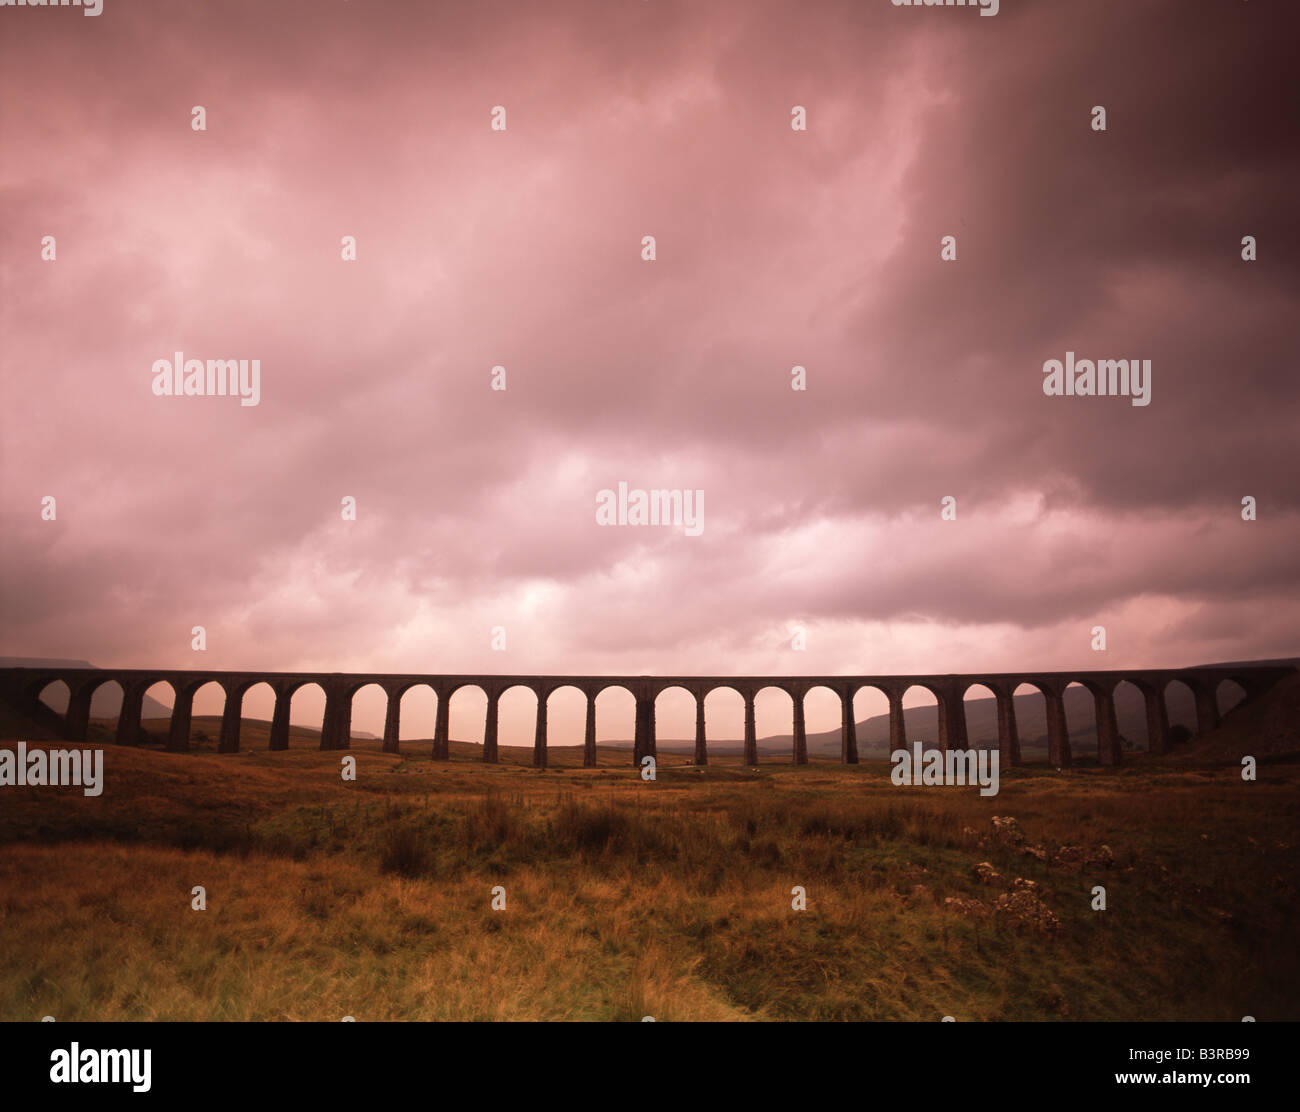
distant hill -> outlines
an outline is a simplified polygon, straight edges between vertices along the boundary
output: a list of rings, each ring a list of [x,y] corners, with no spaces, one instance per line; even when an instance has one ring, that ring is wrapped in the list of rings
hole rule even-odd
[[[1096,746],[1095,706],[1092,694],[1080,686],[1067,687],[1064,697],[1066,719],[1074,752],[1086,755],[1088,746]],[[1047,749],[1046,702],[1040,693],[1023,693],[1014,697],[1018,733],[1023,749]],[[1116,715],[1121,737],[1132,742],[1137,749],[1146,749],[1145,702],[1140,692],[1130,684],[1124,684],[1115,692]],[[998,740],[996,698],[969,698],[965,702],[968,741],[972,747],[996,747]],[[875,753],[882,757],[889,751],[889,718],[887,712],[856,722],[856,736],[860,755]],[[934,742],[937,734],[937,705],[904,708],[904,720],[909,742]],[[1182,684],[1169,687],[1166,699],[1170,725],[1183,724],[1194,730],[1196,723],[1194,697]],[[841,748],[841,729],[807,734],[809,755],[837,755]],[[769,735],[758,740],[758,752],[768,754],[792,751],[792,734]],[[657,740],[656,747],[671,751],[693,750],[693,740],[668,740]],[[710,750],[721,753],[742,752],[743,742],[710,742]],[[631,746],[631,741],[604,744]]]

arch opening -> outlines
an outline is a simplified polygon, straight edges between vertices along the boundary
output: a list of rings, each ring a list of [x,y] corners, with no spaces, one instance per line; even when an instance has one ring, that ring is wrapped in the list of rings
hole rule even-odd
[[[218,744],[227,698],[225,690],[217,680],[207,680],[194,689],[191,698],[189,727],[185,737],[179,739],[184,746],[204,751],[216,751]]]
[[[632,751],[635,738],[636,714],[636,701],[631,691],[619,685],[611,685],[602,689],[595,698],[597,744],[612,748],[618,753],[620,762]]]
[[[1230,678],[1225,678],[1215,687],[1215,702],[1220,716],[1225,715],[1236,708],[1245,700],[1247,693],[1240,683]]]
[[[258,681],[245,688],[240,697],[239,726],[240,730],[239,743],[241,750],[253,749],[268,750],[271,746],[271,734],[276,704],[276,692],[268,681]]]
[[[147,747],[165,748],[168,739],[177,695],[172,684],[165,680],[160,680],[146,687],[141,706],[139,727],[135,744]]]
[[[287,749],[320,749],[326,701],[326,694],[320,683],[309,681],[295,688],[289,698]]]
[[[696,718],[696,699],[690,691],[679,685],[672,685],[657,692],[654,699],[654,725],[657,763],[684,764],[693,761]]]
[[[1195,698],[1195,694],[1189,683],[1174,677],[1165,686],[1164,693],[1169,729],[1169,743],[1172,751],[1198,734]]]
[[[842,755],[843,735],[843,713],[844,701],[838,692],[822,683],[808,689],[802,696],[806,737],[806,749],[809,760],[817,759],[838,761]]]
[[[1152,750],[1147,713],[1147,699],[1142,689],[1132,681],[1125,679],[1116,684],[1113,696],[1119,735],[1119,745],[1122,753],[1144,753]]]
[[[498,756],[501,763],[531,765],[538,719],[539,701],[536,693],[529,685],[515,684],[501,692],[498,702],[499,723],[498,728]]]
[[[586,736],[587,696],[581,689],[571,684],[566,684],[551,690],[546,699],[548,726],[548,747],[551,751],[553,763],[576,767],[583,765]]]
[[[481,758],[481,751],[486,735],[486,719],[489,701],[486,691],[476,684],[468,684],[458,688],[448,696],[448,719],[449,753],[454,756],[458,747],[462,754]]]
[[[924,752],[939,748],[939,719],[938,696],[922,684],[913,684],[902,692],[901,699],[906,738],[909,747],[919,742]]]
[[[432,742],[435,733],[439,695],[427,684],[417,683],[403,691],[398,700],[398,737],[400,742]]]
[[[704,695],[705,737],[709,761],[722,757],[728,761],[741,759],[743,755],[745,707],[743,695],[734,688],[726,686],[717,686]]]
[[[888,759],[890,752],[890,712],[888,695],[882,689],[868,685],[860,688],[854,693],[852,703],[855,734],[860,759]]]
[[[375,749],[381,747],[388,708],[388,694],[385,688],[376,681],[362,685],[350,694],[349,743],[355,745],[359,742],[361,748]]]
[[[794,701],[791,695],[782,688],[770,685],[757,689],[754,700],[755,733],[759,763],[789,763],[793,749],[795,728],[794,715]]]
[[[962,696],[960,710],[964,718],[966,748],[984,750],[998,750],[1000,739],[996,692],[986,684],[977,682],[967,686]]]

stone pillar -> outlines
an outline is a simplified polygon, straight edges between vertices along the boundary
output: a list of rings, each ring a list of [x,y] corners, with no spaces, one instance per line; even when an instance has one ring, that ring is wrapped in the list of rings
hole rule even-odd
[[[433,747],[433,760],[449,760],[449,726],[450,692],[439,690],[437,694],[437,701]]]
[[[285,688],[274,688],[275,700],[269,743],[269,750],[274,751],[283,751],[289,749],[289,717],[291,705],[292,692]]]
[[[852,688],[847,688],[841,691],[842,711],[842,751],[841,755],[842,763],[849,764],[858,764],[859,760],[856,735],[856,727]]]
[[[1145,703],[1148,740],[1148,751],[1153,754],[1162,755],[1168,752],[1170,747],[1168,713],[1163,687],[1148,688],[1143,691]]]
[[[744,692],[745,710],[744,741],[744,752],[743,761],[746,766],[758,766],[758,755],[756,739],[754,696],[752,691]]]
[[[533,766],[539,768],[547,768],[547,756],[548,704],[545,692],[538,692],[535,731],[533,753]]]
[[[938,738],[940,750],[945,753],[951,750],[963,750],[968,747],[963,698],[955,686],[941,691],[938,698]]]
[[[1058,768],[1066,768],[1071,766],[1072,762],[1070,743],[1062,693],[1055,691],[1044,692],[1046,701],[1049,751],[1049,763]]]
[[[238,753],[240,746],[240,731],[242,716],[242,705],[245,689],[240,687],[226,690],[226,697],[219,737],[218,753]]]
[[[1219,726],[1220,720],[1214,686],[1208,683],[1196,683],[1193,689],[1194,693],[1198,735],[1204,736]]]
[[[808,764],[804,696],[802,692],[796,691],[793,698],[793,764],[798,765],[804,765]]]
[[[351,731],[353,692],[340,692],[336,729],[336,748],[343,750],[350,750],[351,736]]]
[[[653,726],[654,709],[653,700],[645,693],[637,693],[636,701],[633,766],[639,768],[644,757],[654,755]]]
[[[386,690],[387,701],[385,723],[382,747],[382,752],[396,754],[400,752],[400,713],[402,693],[392,690]]]
[[[144,683],[130,684],[124,683],[122,705],[119,712],[116,734],[116,745],[138,746],[141,725],[142,703],[148,685]]]
[[[350,748],[351,696],[343,687],[331,684],[326,686],[326,703],[322,726],[320,745],[321,750],[345,750]]]
[[[94,692],[94,686],[86,682],[72,692],[65,717],[65,735],[68,740],[83,742],[87,739],[91,702]]]
[[[586,715],[584,737],[584,768],[597,768],[596,733],[596,717],[595,696],[588,692],[587,697]]]
[[[1021,765],[1021,756],[1014,702],[1014,690],[1008,691],[995,691],[997,706],[1000,765],[1007,767],[1014,767]]]
[[[483,763],[498,763],[498,702],[500,693],[496,691],[490,691],[488,695],[483,750]]]
[[[902,694],[898,692],[888,692],[890,715],[890,754],[907,749],[907,739],[904,709],[902,705]]]
[[[707,751],[705,711],[705,698],[703,694],[696,693],[697,712],[696,717],[694,763],[698,766],[703,766],[708,764]]]
[[[1099,763],[1105,766],[1118,766],[1123,758],[1112,691],[1100,690],[1094,694],[1097,724]]]
[[[196,689],[192,686],[177,691],[171,717],[167,749],[172,752],[183,752],[189,749],[193,696]]]

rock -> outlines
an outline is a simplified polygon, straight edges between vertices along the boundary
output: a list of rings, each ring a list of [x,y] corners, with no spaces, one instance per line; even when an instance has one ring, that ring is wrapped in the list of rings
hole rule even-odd
[[[1061,933],[1061,925],[1059,919],[1038,896],[1038,886],[1032,881],[1017,877],[1013,891],[1001,893],[994,908],[995,914],[1016,924],[1022,924],[1044,935],[1055,936]]]
[[[987,906],[979,900],[948,897],[944,901],[945,909],[950,910],[967,918],[978,919],[988,918],[990,912]]]
[[[972,867],[972,875],[982,884],[1001,887],[1005,883],[1003,879],[988,862],[981,862]]]
[[[1019,828],[1017,820],[1011,816],[993,816],[991,820],[995,835],[1012,842],[1020,842],[1024,840],[1024,834]]]

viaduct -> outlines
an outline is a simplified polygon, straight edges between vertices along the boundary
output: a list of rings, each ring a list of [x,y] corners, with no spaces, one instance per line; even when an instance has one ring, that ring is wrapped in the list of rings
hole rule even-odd
[[[1021,760],[1013,695],[1022,684],[1038,690],[1045,698],[1050,762],[1059,768],[1071,765],[1072,756],[1063,698],[1067,685],[1079,683],[1094,696],[1099,763],[1116,766],[1122,757],[1113,696],[1118,684],[1129,681],[1144,695],[1149,751],[1167,753],[1170,733],[1165,693],[1171,682],[1183,682],[1194,695],[1198,732],[1205,733],[1219,724],[1218,688],[1225,680],[1237,683],[1251,700],[1297,668],[1273,664],[1241,664],[1169,670],[1097,671],[944,675],[758,677],[435,675],[421,674],[308,673],[50,668],[0,668],[0,691],[19,709],[53,715],[38,697],[49,685],[62,680],[71,698],[58,730],[67,740],[86,740],[92,696],[101,685],[115,681],[124,693],[115,736],[118,744],[137,744],[144,693],[156,683],[167,683],[175,693],[167,748],[180,752],[189,749],[194,693],[215,682],[226,695],[218,749],[224,753],[238,752],[244,694],[256,684],[267,683],[275,697],[269,749],[288,749],[290,700],[297,689],[316,683],[326,694],[320,746],[323,751],[350,748],[353,695],[365,686],[378,685],[388,695],[383,751],[398,753],[401,698],[406,691],[424,685],[438,696],[432,759],[449,759],[449,699],[462,688],[477,687],[488,697],[482,761],[498,761],[498,711],[501,695],[516,686],[532,690],[538,699],[532,764],[547,765],[547,703],[552,692],[572,686],[586,696],[584,766],[596,766],[596,697],[607,688],[623,688],[636,699],[633,765],[656,752],[655,701],[662,692],[679,687],[694,697],[696,709],[694,763],[707,764],[704,705],[707,694],[719,689],[735,690],[744,700],[744,763],[757,764],[754,704],[757,693],[769,687],[788,692],[793,702],[793,763],[807,764],[804,698],[811,689],[825,688],[839,696],[842,712],[841,762],[858,763],[853,697],[864,687],[882,692],[889,702],[891,751],[907,746],[902,698],[914,686],[930,691],[938,703],[938,745],[942,750],[968,748],[963,697],[971,686],[982,685],[996,697],[1001,763],[1016,766]]]

